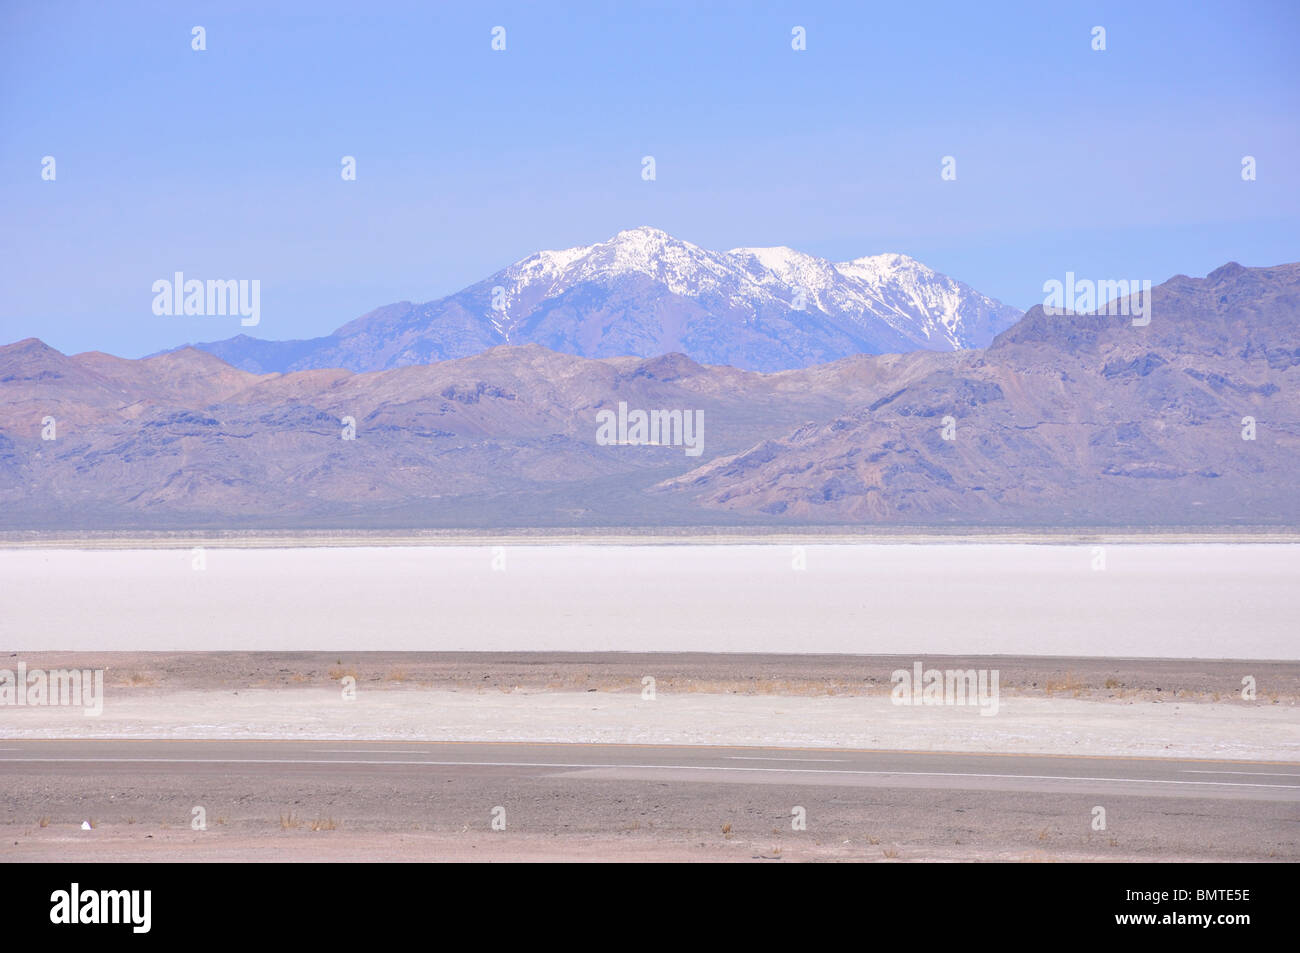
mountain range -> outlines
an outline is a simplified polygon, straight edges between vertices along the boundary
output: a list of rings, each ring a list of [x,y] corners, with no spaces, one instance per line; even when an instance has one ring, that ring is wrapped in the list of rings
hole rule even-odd
[[[500,345],[467,357],[366,372],[335,368],[253,374],[194,347],[135,361],[93,352],[69,357],[32,338],[0,348],[0,529],[358,528],[756,525],[777,526],[1300,526],[1300,399],[1300,263],[1250,269],[1231,262],[1201,279],[1178,275],[1151,290],[1148,325],[1105,313],[1050,315],[1037,306],[983,348],[849,356],[823,364],[768,373],[700,362],[682,353],[591,358],[530,343]],[[704,424],[703,454],[694,458],[667,440],[651,445],[597,440],[597,414],[628,409],[701,411]],[[573,262],[534,262],[533,271],[574,268]],[[653,263],[667,281],[673,265]]]
[[[535,254],[450,296],[422,304],[403,302],[381,307],[318,339],[269,341],[243,335],[193,346],[244,370],[260,373],[339,367],[359,373],[468,357],[494,346],[536,344],[564,353],[593,358],[683,353],[701,363],[767,371],[806,367],[853,355],[984,347],[1022,314],[904,255],[884,254],[837,264],[783,247],[709,251],[652,227],[628,229],[599,244]]]

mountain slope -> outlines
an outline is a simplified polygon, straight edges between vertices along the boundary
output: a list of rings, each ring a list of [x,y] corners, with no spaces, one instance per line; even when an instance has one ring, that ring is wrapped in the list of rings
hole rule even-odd
[[[1178,276],[1153,289],[1151,322],[1136,328],[1128,317],[1031,313],[983,350],[852,356],[828,364],[767,374],[699,363],[684,355],[587,359],[531,344],[499,346],[468,358],[359,374],[335,368],[255,376],[193,349],[135,362],[92,353],[67,357],[33,339],[0,348],[0,529],[662,526],[1266,526],[1300,528],[1300,332],[1300,264],[1251,269],[1230,263],[1200,280]],[[624,408],[700,414],[703,453],[689,456],[681,445],[599,439],[598,415]],[[57,418],[57,439],[41,439],[45,417]]]
[[[868,405],[715,460],[659,485],[658,492],[685,497],[705,508],[815,522],[1158,523],[1295,523],[1300,516],[1293,480],[1300,454],[1300,264],[1247,270],[1234,262],[1199,280],[1178,276],[1153,290],[1151,325],[1135,328],[1128,317],[1081,315],[1048,316],[1039,306],[982,352],[970,352]],[[1255,439],[1243,439],[1248,417],[1255,421]],[[944,439],[944,418],[951,418],[953,440]]]
[[[765,371],[811,366],[851,355],[982,347],[1021,314],[903,255],[883,255],[837,264],[783,248],[712,252],[648,227],[626,230],[597,245],[539,252],[447,298],[421,304],[402,302],[374,310],[322,338],[274,343],[243,336],[195,346],[253,373],[332,367],[369,371],[466,357],[500,344],[536,344],[581,357],[651,356],[679,351],[701,362]]]
[[[35,341],[0,348],[0,461],[0,527],[59,527],[293,526],[574,525],[620,520],[690,524],[693,508],[648,498],[644,488],[689,466],[681,446],[601,446],[595,438],[597,412],[628,406],[701,411],[705,418],[705,457],[745,446],[770,432],[834,413],[845,395],[879,394],[885,370],[865,364],[866,358],[768,377],[731,368],[702,366],[681,355],[596,361],[557,353],[536,345],[499,347],[471,358],[364,374],[325,369],[255,377],[200,355],[227,373],[193,375],[194,392],[175,387],[175,355],[130,362],[115,375],[131,387],[116,390],[99,371],[103,355],[64,356]],[[61,367],[67,400],[44,379],[20,380],[14,370],[31,367],[35,350],[44,366]],[[40,440],[40,420],[50,406],[60,415],[57,440]],[[355,424],[355,440],[341,439],[347,417]]]

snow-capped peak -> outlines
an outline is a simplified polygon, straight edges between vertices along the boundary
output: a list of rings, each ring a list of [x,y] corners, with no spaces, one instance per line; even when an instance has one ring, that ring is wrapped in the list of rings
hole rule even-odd
[[[508,268],[506,274],[520,284],[542,283],[549,286],[544,297],[585,281],[604,280],[629,275],[641,275],[663,284],[673,293],[689,296],[715,291],[729,278],[734,278],[735,267],[724,256],[676,238],[657,228],[643,226],[621,231],[604,242],[561,250],[541,252]]]
[[[522,314],[547,299],[562,295],[579,284],[614,284],[629,277],[646,278],[671,294],[698,300],[710,307],[738,308],[755,315],[780,310],[823,313],[838,323],[868,327],[882,323],[914,346],[943,349],[982,346],[1020,314],[903,254],[886,252],[837,263],[784,246],[734,248],[725,252],[710,251],[649,225],[620,231],[602,243],[540,252],[509,267],[504,273],[509,316],[493,315],[494,323],[507,339]]]
[[[676,239],[667,232],[652,226],[639,226],[634,228],[621,230],[605,242],[599,244],[628,243],[634,244],[641,243],[671,243],[690,244]]]
[[[910,273],[930,278],[947,278],[915,259],[903,254],[895,253],[885,253],[860,257],[849,261],[836,263],[834,267],[841,273],[865,280],[886,280],[902,273]]]

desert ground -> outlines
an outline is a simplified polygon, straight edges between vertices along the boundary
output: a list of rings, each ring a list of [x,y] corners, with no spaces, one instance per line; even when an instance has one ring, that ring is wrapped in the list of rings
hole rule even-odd
[[[277,651],[710,652],[1277,659],[1300,658],[1292,622],[1300,613],[1300,543],[993,543],[601,544],[596,543],[265,548],[231,547],[197,538],[192,546],[169,549],[0,549],[0,651]]]
[[[806,860],[1300,860],[1300,662],[931,657],[923,664],[942,669],[997,668],[1001,702],[993,718],[962,706],[908,707],[890,702],[890,673],[911,666],[912,657],[623,653],[22,653],[28,668],[104,670],[104,707],[97,717],[71,707],[7,708],[0,743],[0,858],[53,861],[67,856],[128,860],[696,860],[782,862]],[[791,811],[798,807],[813,819],[804,830],[791,829]],[[503,831],[490,827],[496,806],[512,819]],[[1242,674],[1255,678],[1257,695],[1242,698]],[[205,809],[206,829],[191,829],[195,806]],[[1098,806],[1109,812],[1105,830],[1091,827]]]
[[[904,537],[864,540],[578,538],[315,539],[300,547],[273,536],[18,542],[0,550],[0,669],[101,671],[102,712],[66,705],[0,705],[0,857],[10,860],[108,859],[501,860],[1300,860],[1300,585],[1300,544],[1290,538],[1009,537],[999,541]],[[894,674],[921,668],[997,675],[996,705],[900,705],[892,694]]]

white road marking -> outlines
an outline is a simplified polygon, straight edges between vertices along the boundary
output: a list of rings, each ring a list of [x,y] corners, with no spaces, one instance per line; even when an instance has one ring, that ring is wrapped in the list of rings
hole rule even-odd
[[[372,765],[510,767],[592,770],[611,769],[757,772],[776,773],[911,777],[941,777],[1024,780],[1077,781],[1206,786],[1258,787],[1300,791],[1300,786],[1243,782],[1155,779],[1114,777],[1060,776],[869,770],[861,769],[808,769],[704,765],[499,762],[390,760],[296,759],[239,759],[129,758],[0,758],[0,763],[118,763],[327,765]]]
[[[1300,778],[1300,774],[1292,773],[1256,772],[1247,771],[1213,770],[1181,769],[1179,773],[1214,774],[1222,774],[1254,776],[1289,777]]]
[[[802,758],[756,757],[758,756],[728,756],[728,760],[771,761],[805,763],[843,763],[849,759],[824,759]]]

